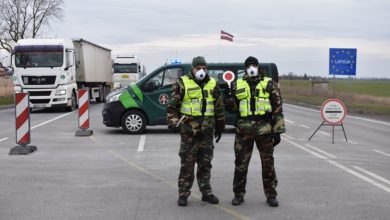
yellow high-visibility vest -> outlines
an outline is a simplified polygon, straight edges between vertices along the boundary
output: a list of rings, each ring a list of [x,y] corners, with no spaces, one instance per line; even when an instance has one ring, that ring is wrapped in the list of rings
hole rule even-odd
[[[215,112],[214,111],[214,103],[215,99],[213,96],[213,91],[216,85],[216,81],[214,78],[210,78],[209,82],[203,87],[203,91],[201,88],[195,81],[187,76],[182,76],[181,79],[183,80],[185,93],[182,102],[180,112],[183,114],[193,116],[202,116],[202,99],[205,99],[206,103],[206,107],[205,109],[204,116],[214,116]]]
[[[263,77],[265,78],[256,85],[254,97],[255,99],[255,109],[252,113],[251,109],[251,105],[250,101],[252,96],[249,84],[245,80],[241,79],[237,79],[237,88],[235,94],[236,98],[239,100],[239,111],[241,117],[245,117],[255,115],[260,115],[260,116],[264,115],[268,112],[272,112],[272,108],[269,100],[270,94],[266,90],[267,85],[271,78],[267,77]]]

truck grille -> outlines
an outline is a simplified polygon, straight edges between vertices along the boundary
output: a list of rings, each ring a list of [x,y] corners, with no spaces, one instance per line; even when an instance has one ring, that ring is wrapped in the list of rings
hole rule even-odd
[[[51,85],[55,83],[56,77],[57,76],[22,76],[23,84],[26,85]]]
[[[51,92],[52,91],[30,91],[29,94],[31,96],[50,96]]]
[[[46,104],[50,102],[50,99],[30,99],[30,102],[33,104]]]

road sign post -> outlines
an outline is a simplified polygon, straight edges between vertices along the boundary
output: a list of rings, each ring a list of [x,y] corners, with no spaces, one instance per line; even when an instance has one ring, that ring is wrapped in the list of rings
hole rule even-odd
[[[342,101],[338,99],[327,99],[322,105],[320,110],[323,121],[319,127],[316,130],[310,137],[308,140],[310,141],[311,139],[322,126],[332,126],[332,144],[334,144],[334,127],[337,126],[341,126],[346,141],[347,143],[347,139],[345,131],[343,124],[343,121],[347,113],[347,111],[346,107]]]

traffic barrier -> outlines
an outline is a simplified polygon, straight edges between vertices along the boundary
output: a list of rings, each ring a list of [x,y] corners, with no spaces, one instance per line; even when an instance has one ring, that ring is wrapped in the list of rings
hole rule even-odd
[[[78,116],[78,122],[79,130],[76,131],[75,136],[89,136],[93,134],[93,130],[88,130],[89,128],[90,123],[89,118],[89,97],[88,90],[86,89],[79,89],[78,92],[78,101],[79,105]]]
[[[30,116],[29,97],[29,93],[15,93],[14,98],[15,96],[15,118],[16,142],[17,146],[11,149],[9,153],[11,155],[25,155],[33,152],[37,150],[37,146],[27,146],[30,142],[31,138],[30,127]]]

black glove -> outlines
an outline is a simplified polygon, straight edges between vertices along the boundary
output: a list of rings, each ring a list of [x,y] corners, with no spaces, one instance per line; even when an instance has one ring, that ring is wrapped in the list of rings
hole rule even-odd
[[[232,95],[232,89],[229,87],[227,87],[224,92],[225,96],[227,97],[231,97]]]
[[[178,133],[180,130],[179,126],[178,128],[176,124],[169,124],[168,126],[168,130],[169,129],[174,133]]]
[[[273,145],[274,147],[280,143],[281,139],[280,134],[278,133],[274,133],[273,136]]]

